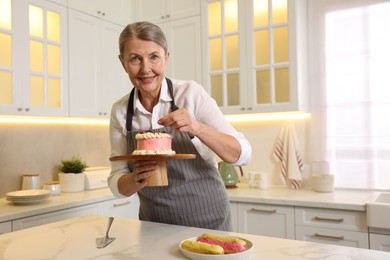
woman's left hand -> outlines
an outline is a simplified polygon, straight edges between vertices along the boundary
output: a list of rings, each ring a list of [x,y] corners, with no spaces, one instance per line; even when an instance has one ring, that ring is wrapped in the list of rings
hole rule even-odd
[[[175,111],[170,113],[166,116],[161,118],[158,120],[158,124],[175,129],[180,132],[188,132],[188,134],[192,136],[196,136],[200,130],[200,123],[192,118],[188,112],[184,109],[183,108],[179,108],[179,109]]]

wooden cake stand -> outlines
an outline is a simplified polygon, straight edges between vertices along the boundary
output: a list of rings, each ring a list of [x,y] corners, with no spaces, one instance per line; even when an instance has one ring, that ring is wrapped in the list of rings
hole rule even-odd
[[[168,186],[167,165],[167,160],[188,159],[193,159],[197,156],[194,154],[172,154],[168,155],[160,154],[155,155],[127,155],[111,157],[109,161],[121,161],[125,160],[127,161],[131,160],[138,161],[142,160],[151,161],[156,161],[159,165],[159,170],[151,177],[147,179],[148,184],[147,186]]]

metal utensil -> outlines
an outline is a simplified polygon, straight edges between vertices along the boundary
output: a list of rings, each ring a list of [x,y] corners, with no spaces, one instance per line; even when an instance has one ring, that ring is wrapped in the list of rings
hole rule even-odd
[[[114,218],[113,217],[109,217],[108,222],[108,224],[105,237],[97,238],[96,241],[96,245],[98,249],[103,248],[110,244],[112,242],[117,238],[113,237],[109,238],[109,231],[113,222]]]

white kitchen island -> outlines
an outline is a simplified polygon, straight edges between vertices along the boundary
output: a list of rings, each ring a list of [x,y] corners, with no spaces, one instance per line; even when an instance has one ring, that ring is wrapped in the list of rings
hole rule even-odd
[[[117,239],[105,248],[96,249],[95,238],[104,236],[107,224],[107,217],[92,215],[62,221],[1,235],[0,240],[0,260],[32,260],[37,259],[76,260],[93,259],[97,260],[110,259],[114,260],[118,259],[157,259],[161,260],[168,259],[186,259],[179,250],[179,244],[182,240],[200,235],[205,232],[210,232],[210,230],[163,224],[120,218],[115,219],[109,234]],[[252,241],[254,245],[253,253],[250,259],[270,259],[274,260],[283,259],[293,260],[310,259],[351,259],[355,260],[370,259],[381,260],[390,259],[390,253],[372,250],[360,249],[275,238],[227,232],[211,231],[217,234],[239,236]]]

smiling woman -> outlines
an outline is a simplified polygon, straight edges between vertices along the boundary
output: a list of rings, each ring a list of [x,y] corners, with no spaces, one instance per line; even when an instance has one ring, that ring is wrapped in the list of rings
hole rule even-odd
[[[311,39],[314,44],[311,47],[311,85],[313,89],[311,98],[312,104],[312,130],[314,136],[312,141],[314,160],[321,161],[329,161],[332,171],[335,175],[336,186],[341,187],[371,189],[389,189],[390,173],[388,169],[390,165],[390,126],[387,115],[390,108],[390,79],[388,75],[388,63],[390,59],[390,36],[387,32],[390,21],[390,3],[386,1],[333,1],[309,1],[309,23]]]

